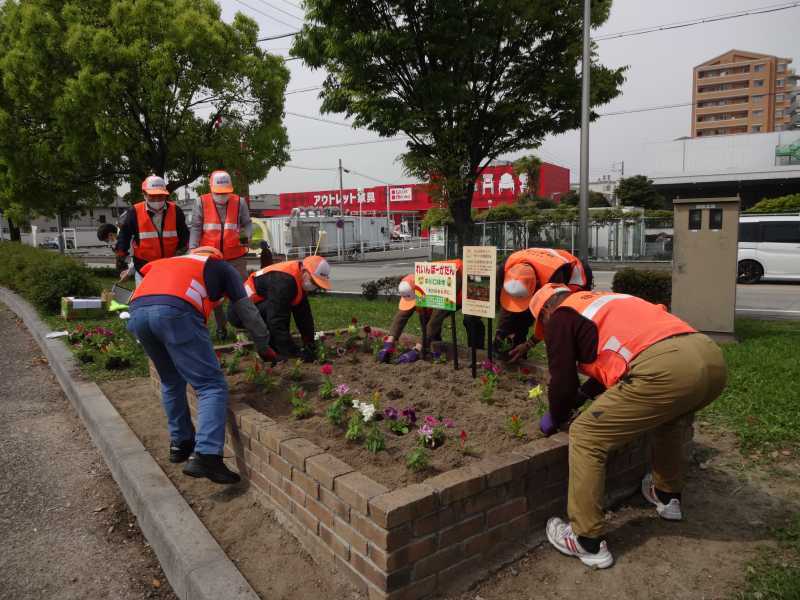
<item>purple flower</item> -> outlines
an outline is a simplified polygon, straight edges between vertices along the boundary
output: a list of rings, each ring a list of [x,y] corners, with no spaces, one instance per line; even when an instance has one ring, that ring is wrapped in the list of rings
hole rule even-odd
[[[401,413],[401,415],[409,424],[414,425],[417,419],[415,409],[412,407],[406,407]]]
[[[433,429],[429,424],[424,424],[418,429],[418,434],[422,437],[429,439],[433,436]]]
[[[384,417],[385,419],[394,421],[398,419],[399,414],[396,408],[391,407],[387,407],[384,411]]]
[[[338,385],[335,389],[336,394],[341,397],[347,395],[350,391],[350,389],[348,385],[343,383],[343,384]]]
[[[455,426],[453,421],[451,419],[447,418],[446,417],[443,421],[444,425],[448,428],[452,428]]]
[[[490,372],[496,375],[501,371],[498,365],[488,360],[484,360],[481,365],[482,369]]]

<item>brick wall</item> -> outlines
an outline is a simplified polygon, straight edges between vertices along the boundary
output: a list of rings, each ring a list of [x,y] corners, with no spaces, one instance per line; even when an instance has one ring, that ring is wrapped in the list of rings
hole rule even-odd
[[[245,404],[231,405],[225,452],[264,504],[279,511],[283,522],[317,560],[333,564],[370,598],[413,599],[461,589],[485,576],[490,568],[521,554],[541,539],[547,517],[566,513],[568,435],[564,433],[533,441],[511,453],[492,456],[470,465],[391,491]],[[607,500],[612,503],[637,490],[646,468],[646,444],[642,439],[612,453],[608,463]],[[196,395],[189,389],[192,416],[196,416]],[[150,368],[155,391],[159,394],[157,374]]]

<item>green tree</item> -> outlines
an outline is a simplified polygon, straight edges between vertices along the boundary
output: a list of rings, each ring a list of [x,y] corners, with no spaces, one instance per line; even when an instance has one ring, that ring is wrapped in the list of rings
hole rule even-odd
[[[404,133],[409,139],[403,161],[408,173],[438,185],[454,219],[457,240],[461,244],[468,240],[474,184],[482,169],[500,155],[538,146],[546,135],[572,130],[580,125],[580,76],[582,5],[570,0],[473,0],[465,2],[451,0],[389,1],[354,0],[339,3],[332,0],[305,0],[306,22],[291,51],[313,68],[328,71],[322,93],[322,110],[354,116],[354,126],[370,129],[385,137]],[[604,68],[595,58],[591,70],[592,81],[591,106],[602,105],[618,95],[624,70]],[[596,27],[607,20],[612,0],[594,0],[591,24]]]
[[[222,22],[219,4],[210,0],[8,0],[0,11],[0,69],[3,77],[0,89],[0,124],[13,123],[0,131],[0,206],[7,207],[14,201],[39,213],[51,214],[54,209],[72,212],[112,198],[118,184],[128,180],[135,196],[145,175],[155,173],[168,178],[170,191],[191,183],[217,167],[242,172],[250,181],[264,178],[271,167],[286,163],[288,140],[283,123],[283,97],[289,76],[282,59],[264,52],[257,44],[258,28],[253,20],[238,13],[230,24]]]
[[[793,194],[774,198],[764,198],[745,212],[752,213],[769,213],[792,212],[796,212],[800,211],[800,194]]]
[[[535,198],[537,195],[539,178],[541,169],[542,162],[536,155],[530,155],[522,157],[514,162],[514,170],[517,176],[525,175],[527,179],[527,189],[524,195],[526,197]]]
[[[666,200],[655,188],[652,180],[642,174],[630,177],[624,178],[620,180],[616,193],[622,204],[626,206],[635,206],[647,209],[663,209],[670,208]]]
[[[608,208],[610,205],[608,200],[602,193],[594,191],[590,191],[589,196],[589,207],[594,208]],[[561,197],[561,205],[575,207],[577,207],[579,203],[579,196],[578,192],[574,190],[571,190]]]

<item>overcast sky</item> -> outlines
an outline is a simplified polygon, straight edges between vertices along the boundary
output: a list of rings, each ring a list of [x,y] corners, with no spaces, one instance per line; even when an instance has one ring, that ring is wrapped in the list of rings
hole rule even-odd
[[[602,64],[612,67],[628,65],[627,80],[618,99],[599,109],[599,113],[691,102],[692,67],[733,48],[800,59],[800,39],[798,35],[800,7],[784,11],[695,26],[669,31],[597,42]],[[373,132],[317,122],[287,114],[285,121],[292,147],[290,166],[327,170],[313,171],[287,167],[281,170],[272,170],[266,179],[251,187],[251,193],[311,191],[338,187],[337,160],[341,158],[345,167],[389,183],[409,182],[396,158],[404,149],[404,143],[400,141],[336,148],[309,150],[303,148],[376,140],[381,139]],[[590,178],[596,179],[604,175],[613,175],[612,165],[624,160],[626,176],[639,173],[638,157],[646,143],[666,141],[690,134],[691,107],[682,107],[641,113],[602,117],[592,124],[590,132]],[[610,19],[592,35],[598,36],[779,4],[778,0],[614,0]],[[301,24],[300,0],[218,0],[223,8],[223,19],[230,21],[238,10],[259,22],[262,37],[295,31]],[[572,182],[579,178],[579,130],[548,138],[536,152],[542,159],[570,168]],[[345,121],[343,114],[319,115],[318,91],[287,94],[285,111],[340,121]],[[320,85],[324,78],[324,72],[310,70],[299,60],[286,62],[291,74],[288,91]],[[345,174],[344,187],[369,187],[377,183],[361,177]],[[263,43],[279,54],[288,55],[291,38]]]

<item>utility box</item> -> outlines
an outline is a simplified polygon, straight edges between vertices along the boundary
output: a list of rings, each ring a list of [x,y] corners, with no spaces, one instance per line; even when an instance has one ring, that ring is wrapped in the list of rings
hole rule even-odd
[[[672,294],[672,312],[700,331],[713,334],[720,340],[733,340],[736,296],[739,219],[740,199],[736,198],[674,199],[674,220]]]

